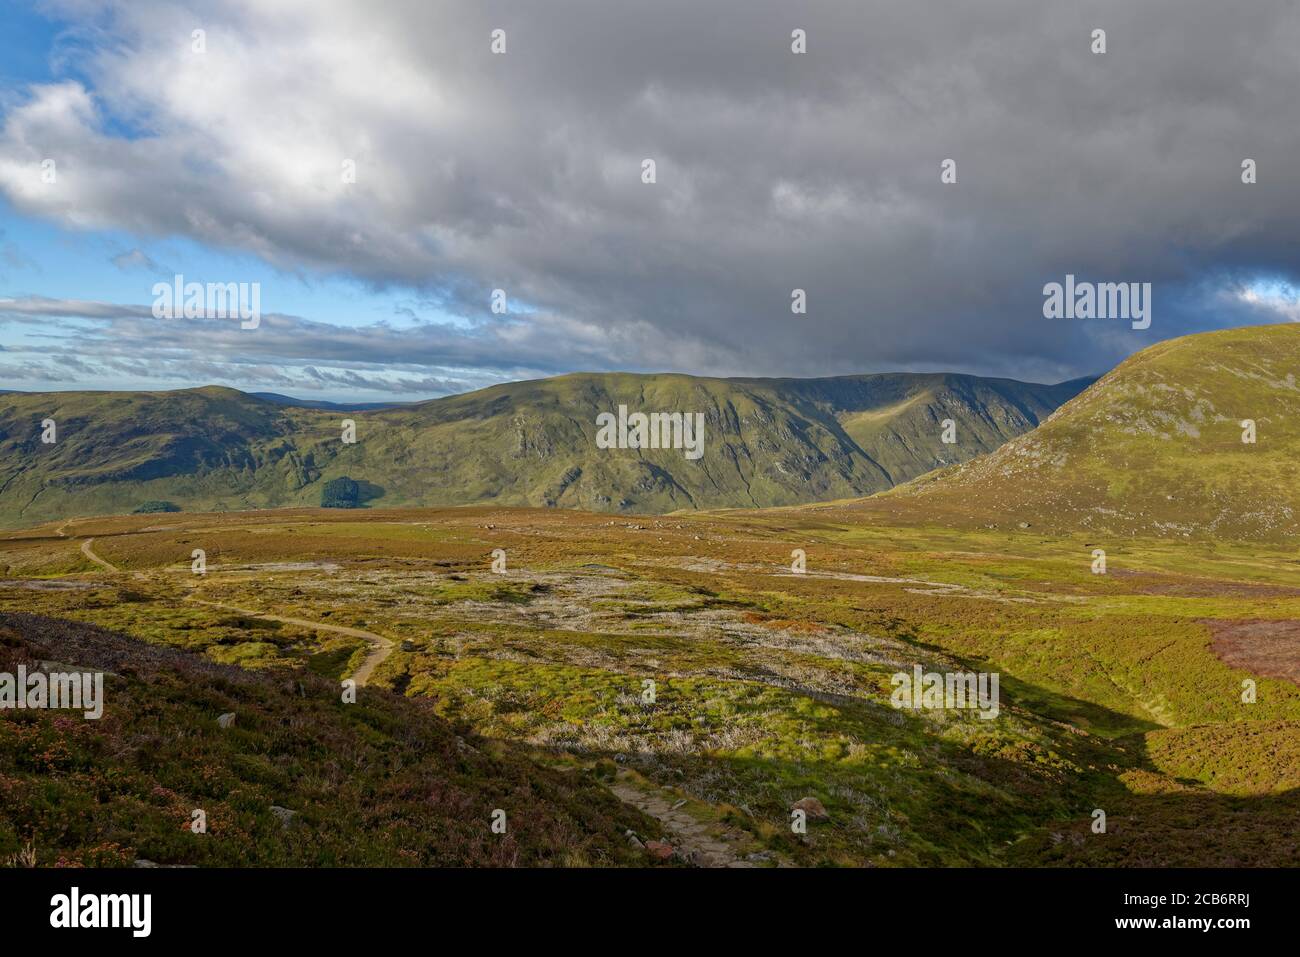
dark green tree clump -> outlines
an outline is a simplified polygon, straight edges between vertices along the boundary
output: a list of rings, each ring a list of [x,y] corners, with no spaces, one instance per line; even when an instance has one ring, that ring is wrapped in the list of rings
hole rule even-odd
[[[328,508],[357,508],[360,504],[360,489],[357,482],[345,476],[328,480],[322,488],[321,507]]]
[[[158,500],[151,500],[143,503],[133,511],[136,514],[142,514],[166,512],[180,512],[181,508],[173,502]]]

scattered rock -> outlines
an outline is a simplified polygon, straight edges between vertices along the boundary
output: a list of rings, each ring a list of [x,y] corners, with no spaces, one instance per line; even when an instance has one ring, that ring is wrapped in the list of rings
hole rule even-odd
[[[814,797],[808,796],[794,803],[792,809],[803,810],[808,820],[815,821],[827,821],[830,817],[821,801]]]
[[[271,806],[270,810],[276,817],[284,828],[288,828],[292,823],[298,812],[279,806]]]
[[[656,841],[650,841],[645,843],[645,848],[652,858],[663,861],[669,860],[674,856],[675,850],[673,846],[664,842]]]
[[[644,850],[645,846],[634,831],[629,829],[624,833],[629,843],[634,849]]]
[[[1031,527],[1031,523],[1027,522],[1019,522],[1019,528],[1023,529],[1027,529]]]
[[[56,672],[64,673],[87,672],[99,671],[107,677],[121,677],[115,673],[96,668],[80,666],[64,662],[49,660],[38,660],[37,664],[40,670],[45,673]]]
[[[227,729],[234,725],[236,720],[236,714],[233,712],[221,714],[217,720],[218,725],[223,729]]]
[[[197,865],[173,864],[161,864],[142,858],[138,858],[133,861],[133,867],[138,868],[185,869],[194,869]]]
[[[686,799],[681,799],[672,805],[671,810],[677,810],[686,805],[687,801]]]

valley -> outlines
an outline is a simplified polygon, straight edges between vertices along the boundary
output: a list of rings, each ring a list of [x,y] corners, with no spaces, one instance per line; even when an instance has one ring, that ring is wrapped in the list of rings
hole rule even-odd
[[[1273,632],[1257,629],[1254,648],[1222,659],[1214,635],[1239,623],[1300,620],[1300,574],[1286,550],[1135,539],[1108,541],[1108,574],[1091,573],[1093,537],[898,525],[880,499],[847,523],[825,507],[618,518],[581,512],[477,507],[435,510],[310,510],[88,519],[11,534],[0,540],[0,633],[19,638],[12,616],[22,613],[99,626],[213,663],[266,675],[311,674],[322,705],[347,676],[359,680],[361,703],[389,697],[419,703],[477,747],[517,749],[534,766],[601,792],[651,823],[632,828],[643,845],[657,826],[670,863],[720,866],[1296,864],[1292,827],[1300,778],[1300,687],[1249,668],[1252,653],[1266,654]],[[889,676],[919,664],[929,669],[1000,672],[1002,712],[991,722],[972,712],[895,710]],[[184,864],[197,853],[153,844],[121,821],[109,799],[96,826],[143,858]],[[30,778],[0,764],[11,800],[0,855],[20,845]],[[790,808],[813,797],[827,813],[793,834]],[[233,823],[256,812],[239,805],[239,787],[215,805]],[[47,830],[45,854],[83,852]],[[193,548],[207,550],[207,575],[189,570]],[[319,826],[326,809],[302,808],[303,826]],[[107,721],[124,721],[109,681]],[[790,552],[805,549],[807,572],[791,572]],[[1244,678],[1258,682],[1254,704],[1241,701]],[[495,548],[509,556],[505,574],[491,571]],[[1107,833],[1090,830],[1096,808],[1106,811]],[[525,807],[515,807],[511,827],[531,827]],[[1199,829],[1195,843],[1170,839],[1189,825]],[[596,837],[610,845],[631,840],[608,831]],[[487,806],[464,813],[486,823]]]
[[[47,396],[8,396],[9,492],[56,513],[0,535],[0,671],[62,664],[108,671],[104,720],[89,723],[28,711],[0,722],[0,861],[47,863],[493,865],[776,867],[1300,865],[1293,825],[1300,807],[1300,561],[1295,557],[1299,400],[1294,381],[1300,329],[1279,325],[1182,337],[1138,353],[1084,391],[953,377],[854,377],[832,380],[705,380],[686,377],[568,376],[404,408],[356,412],[357,444],[324,437],[337,411],[289,408],[226,390],[64,397],[103,419],[66,417],[56,450],[14,445],[14,409],[45,416]],[[585,448],[586,415],[634,396],[638,410],[708,408],[698,460],[671,448]],[[236,478],[242,492],[205,512],[193,506]],[[325,475],[340,507],[302,507]],[[193,807],[214,823],[202,836],[185,829]],[[535,498],[557,472],[566,491]],[[424,501],[459,493],[459,508]],[[630,480],[650,468],[665,485]]]

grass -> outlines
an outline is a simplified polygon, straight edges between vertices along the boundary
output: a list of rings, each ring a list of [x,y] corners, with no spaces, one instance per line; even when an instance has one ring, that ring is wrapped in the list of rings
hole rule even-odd
[[[1293,742],[1300,717],[1300,688],[1222,664],[1211,649],[1206,619],[1292,618],[1300,609],[1300,569],[1286,550],[1131,538],[1109,546],[1107,576],[1089,570],[1096,536],[1011,534],[1004,530],[848,523],[821,509],[648,518],[625,522],[580,512],[480,509],[374,512],[364,524],[316,511],[233,516],[170,515],[174,528],[142,532],[157,516],[88,520],[66,541],[20,533],[0,541],[0,612],[20,610],[108,626],[263,677],[335,681],[360,663],[365,643],[194,604],[186,594],[279,615],[369,629],[399,643],[372,682],[440,721],[605,793],[611,769],[681,795],[692,815],[731,829],[790,864],[841,866],[1297,862],[1285,830],[1300,774]],[[994,722],[961,713],[896,711],[889,705],[890,675],[915,663],[934,670],[996,671],[1001,675],[1002,713]],[[18,584],[75,557],[89,534],[123,573],[87,569],[70,577],[87,588],[36,591]],[[789,806],[807,795],[821,799],[832,817],[800,837],[789,830]],[[273,772],[260,759],[223,753],[214,765],[249,781]],[[222,558],[200,579],[174,558],[203,543]],[[1090,832],[1091,811],[1104,807],[1113,826],[1108,836]],[[490,552],[500,546],[510,556],[507,575],[492,574]],[[1224,828],[1197,845],[1198,813]],[[791,549],[808,554],[808,574],[788,574]],[[24,811],[9,818],[17,841],[33,824]],[[1257,680],[1257,703],[1241,703],[1241,680]],[[610,847],[588,862],[625,863]]]
[[[1089,528],[1108,538],[1149,537],[1203,542],[1284,543],[1300,532],[1300,435],[1294,424],[1300,416],[1300,395],[1294,372],[1300,349],[1300,330],[1286,324],[1223,330],[1168,340],[1136,353],[1030,433],[1015,438],[986,457],[924,476],[864,506],[865,513],[892,512],[910,522],[943,520],[956,526],[1049,529],[1056,532]],[[1256,442],[1243,442],[1243,420],[1256,422]]]

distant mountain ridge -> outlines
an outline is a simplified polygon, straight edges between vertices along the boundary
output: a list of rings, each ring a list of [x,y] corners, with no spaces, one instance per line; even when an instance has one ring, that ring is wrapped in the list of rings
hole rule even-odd
[[[789,505],[872,494],[929,471],[985,453],[1034,427],[1091,380],[1045,385],[964,375],[898,373],[814,379],[723,379],[671,374],[584,373],[495,386],[467,394],[378,409],[309,408],[217,386],[165,392],[13,393],[0,397],[0,522],[13,527],[81,515],[131,512],[145,502],[173,502],[187,511],[318,505],[325,481],[344,475],[360,483],[364,500],[387,506],[489,503],[659,513],[677,509]],[[703,456],[689,461],[679,449],[601,449],[596,446],[596,418],[621,406],[646,412],[699,412],[705,424]],[[42,443],[42,421],[54,419],[58,436],[53,444]],[[355,422],[356,442],[342,441],[344,418]],[[955,442],[943,442],[944,420],[951,420]]]
[[[340,402],[325,400],[302,399],[277,393],[267,392],[248,393],[256,398],[291,407],[319,409],[338,411],[361,411],[381,409],[416,404],[412,402]]]

